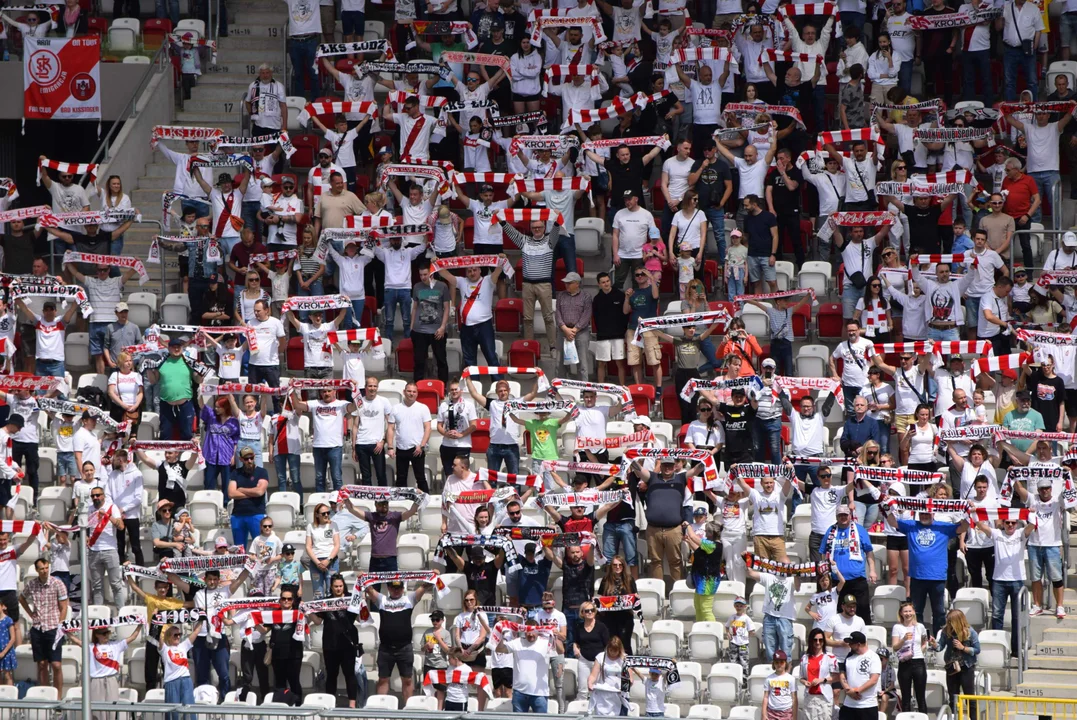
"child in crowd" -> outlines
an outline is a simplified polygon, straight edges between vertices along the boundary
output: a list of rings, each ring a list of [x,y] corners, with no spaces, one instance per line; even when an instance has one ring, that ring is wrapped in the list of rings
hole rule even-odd
[[[279,565],[279,574],[278,581],[271,595],[276,595],[285,589],[291,589],[301,598],[301,579],[302,568],[300,563],[295,557],[295,549],[293,545],[287,543],[282,550],[282,560]]]
[[[747,603],[743,597],[737,597],[734,601],[734,614],[730,617],[725,626],[725,634],[728,645],[729,661],[738,663],[743,668],[743,686],[747,687],[750,636],[755,633],[756,627],[755,623],[747,613]]]
[[[952,254],[972,252],[974,245],[966,230],[966,226],[963,219],[958,218],[953,221],[952,227],[953,235]],[[951,273],[964,272],[964,267],[960,264],[955,263],[951,265]]]
[[[1013,309],[1018,320],[1026,320],[1026,314],[1031,308],[1031,303],[1030,292],[1033,288],[1032,284],[1028,282],[1028,278],[1027,271],[1022,268],[1016,268],[1014,272],[1014,283],[1011,293],[1012,303]]]
[[[983,390],[976,389],[973,394],[973,407],[978,423],[986,424],[987,420],[986,419],[987,413],[985,405],[985,398]]]
[[[655,239],[651,237],[643,246],[642,250],[645,268],[653,275],[652,281],[657,285],[660,285],[663,268],[667,253],[666,247],[660,238]]]
[[[725,275],[727,288],[727,299],[732,300],[739,295],[743,295],[745,291],[745,285],[747,277],[747,246],[741,243],[743,233],[738,228],[730,232],[730,245],[727,250]]]
[[[665,717],[666,711],[665,695],[666,691],[666,685],[663,671],[659,668],[653,667],[648,669],[646,676],[639,668],[632,669],[635,673],[644,683],[645,696],[646,700],[645,717]]]
[[[677,258],[677,268],[679,288],[679,297],[683,304],[686,299],[688,285],[694,278],[696,272],[700,266],[699,262],[693,254],[693,249],[685,243],[681,243],[679,247],[679,254]]]

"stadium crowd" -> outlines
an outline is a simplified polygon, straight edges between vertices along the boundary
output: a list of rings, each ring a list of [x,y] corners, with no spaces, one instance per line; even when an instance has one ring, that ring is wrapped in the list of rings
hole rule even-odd
[[[159,127],[152,146],[177,168],[164,206],[173,226],[150,250],[178,252],[186,319],[137,326],[126,298],[144,267],[122,251],[135,212],[119,175],[85,188],[70,165],[41,158],[39,172],[52,212],[6,222],[0,325],[6,375],[0,378],[0,683],[63,687],[65,650],[91,618],[91,698],[114,701],[127,686],[169,703],[259,698],[296,705],[317,689],[342,706],[427,709],[680,716],[683,707],[759,705],[762,720],[876,720],[878,711],[928,710],[929,667],[944,666],[948,702],[983,689],[980,636],[1018,657],[1021,591],[1031,590],[1031,614],[1065,618],[1063,542],[1070,529],[1077,425],[1077,235],[1060,227],[1062,197],[1076,198],[1075,4],[913,2],[563,1],[552,7],[508,0],[394,3],[390,39],[365,40],[366,1],[286,0],[291,79],[263,64],[243,100],[254,143],[207,128]],[[58,24],[25,7],[0,14],[12,33],[84,32],[77,0],[68,0]],[[289,94],[310,102],[298,120],[319,129],[307,172],[289,138]],[[198,83],[199,54],[185,35],[175,44],[186,92]],[[87,331],[92,373],[70,373],[68,335]],[[178,3],[157,2],[158,16],[179,20]],[[8,183],[2,210],[25,207]]]

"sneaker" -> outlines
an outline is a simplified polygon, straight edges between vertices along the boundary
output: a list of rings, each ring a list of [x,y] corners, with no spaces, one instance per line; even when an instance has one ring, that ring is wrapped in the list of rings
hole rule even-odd
[[[1065,619],[1066,613],[1064,606],[1060,605],[1056,607],[1056,612],[1055,614],[1057,619]]]
[[[1043,614],[1043,609],[1039,605],[1033,604],[1030,610],[1030,616],[1037,616]]]

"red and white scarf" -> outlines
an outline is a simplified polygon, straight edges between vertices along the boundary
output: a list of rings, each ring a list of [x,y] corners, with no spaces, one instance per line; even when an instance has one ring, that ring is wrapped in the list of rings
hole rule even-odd
[[[135,257],[94,254],[72,251],[66,251],[63,258],[63,263],[88,263],[134,269],[139,277],[139,285],[144,285],[150,278],[142,261]]]
[[[981,7],[970,11],[964,5],[961,11],[929,16],[918,15],[909,17],[908,25],[911,29],[922,31],[956,29],[980,24],[1002,16],[1002,8]]]
[[[481,184],[489,184],[497,186],[506,186],[514,182],[517,176],[513,173],[475,172],[454,172],[452,178],[453,182],[463,185],[468,183]]]
[[[442,51],[440,55],[440,59],[448,63],[453,63],[474,64],[488,66],[496,66],[505,71],[505,73],[511,80],[511,61],[509,57],[494,54],[454,51]]]
[[[444,34],[463,35],[466,46],[470,49],[477,47],[479,42],[470,22],[466,21],[427,21],[417,20],[412,22],[411,29],[416,34],[434,34],[439,35]],[[446,24],[448,33],[444,32]]]
[[[818,390],[835,395],[841,391],[841,384],[838,378],[817,378],[782,376],[775,375],[772,382],[772,391],[776,398],[782,389],[811,390]]]
[[[1074,110],[1077,106],[1077,102],[1071,100],[1069,101],[1048,101],[1027,103],[1017,102],[1003,102],[999,104],[999,108],[1000,112],[1006,115],[1012,115],[1022,113],[1033,115],[1037,113],[1066,113]]]
[[[522,635],[527,632],[551,637],[551,653],[553,653],[553,645],[552,638],[559,632],[560,626],[556,623],[542,624],[530,626],[507,620],[501,620],[491,628],[490,645],[497,647],[507,635]]]
[[[412,581],[421,582],[434,585],[438,599],[444,599],[451,591],[436,571],[392,571],[363,573],[358,576],[353,590],[349,611],[359,615],[360,624],[369,625],[373,623],[371,615],[364,598],[366,589],[380,583],[397,582],[405,583]]]
[[[712,454],[706,450],[698,450],[663,448],[628,448],[624,454],[626,471],[631,462],[640,459],[653,459],[657,461],[669,458],[704,463],[704,472],[702,476],[697,475],[691,478],[692,492],[701,491],[717,487],[719,480],[717,467]]]
[[[736,64],[736,61],[732,54],[730,48],[720,47],[690,47],[676,50],[671,53],[670,60],[671,64],[679,64],[689,62],[697,62],[701,60],[709,60],[724,63]]]
[[[669,148],[671,144],[669,140],[664,136],[639,136],[641,137],[621,138],[608,138],[593,140],[586,142],[581,145],[581,150],[618,147],[622,144],[631,147],[645,146],[643,147],[657,146],[664,150]]]
[[[802,17],[823,15],[838,18],[840,17],[837,4],[832,2],[818,3],[791,4],[779,7],[775,12],[775,17],[779,20],[795,17]]]
[[[841,227],[872,226],[876,227],[894,225],[897,221],[897,215],[889,211],[846,211],[831,214],[828,219],[831,224]]]
[[[18,390],[39,391],[49,391],[64,379],[51,376],[33,376],[15,375],[13,376],[0,376],[0,391],[9,392],[14,392]]]
[[[108,504],[95,511],[88,519],[93,528],[87,542],[87,547],[92,548],[96,543],[112,519],[111,512],[114,506],[112,504]],[[10,449],[8,455],[8,461],[10,464]]]
[[[46,158],[41,158],[38,163],[38,168],[46,168],[54,170],[61,174],[68,174],[77,175],[88,174],[91,183],[96,183],[98,164],[92,163],[70,163],[53,160]],[[37,179],[38,187],[42,183],[38,174]]]
[[[932,341],[919,341],[917,342],[887,343],[878,343],[874,344],[874,351],[879,354],[904,353],[914,353],[918,355],[929,354],[933,352],[933,345]]]
[[[246,623],[244,629],[245,641],[249,649],[253,649],[253,633],[255,625],[280,625],[295,624],[292,640],[300,642],[304,641],[308,631],[304,612],[297,610],[265,609],[267,610],[255,610],[246,614]]]
[[[568,9],[537,10],[532,10],[527,26],[531,28],[532,45],[538,46],[542,40],[542,28],[547,27],[574,27],[591,26],[594,37],[594,42],[598,44],[606,41],[607,37],[598,16],[567,16]]]
[[[356,113],[368,115],[372,118],[379,118],[377,101],[346,101],[344,102],[320,102],[307,104],[297,117],[298,122],[304,126],[308,125],[312,117],[326,115]]]
[[[18,208],[0,212],[0,223],[5,223],[17,220],[23,220],[40,217],[51,214],[51,207],[46,205],[41,205],[24,208]]]
[[[881,499],[879,504],[890,508],[895,506],[901,509],[919,513],[943,513],[968,514],[970,504],[968,500],[909,497],[899,497],[889,496]]]
[[[987,340],[979,340],[975,341],[933,341],[933,351],[937,354],[943,355],[964,354],[986,355],[991,352],[992,348],[991,342]]]
[[[528,208],[526,209],[501,209],[495,212],[490,221],[491,225],[500,222],[507,222],[511,224],[540,221],[547,224],[552,222],[559,226],[564,226],[565,220],[561,213],[550,209],[542,209]]]
[[[909,261],[910,265],[931,264],[960,264],[970,259],[975,260],[975,257],[970,253],[958,253],[956,254],[914,254],[910,256]]]
[[[441,108],[449,102],[447,97],[432,95],[418,95],[402,91],[390,91],[387,95],[387,100],[392,106],[401,105],[410,98],[414,98],[424,110]]]
[[[476,470],[477,479],[492,483],[499,483],[536,488],[542,488],[542,477],[539,475],[527,475],[512,473],[495,471],[488,468],[480,468]]]
[[[638,347],[643,347],[642,333],[651,330],[661,330],[699,324],[716,324],[727,323],[731,320],[728,312],[723,308],[721,309],[701,312],[659,316],[640,320],[632,341]]]
[[[767,48],[762,51],[758,58],[758,63],[765,63],[774,64],[779,61],[804,63],[813,62],[819,64],[824,62],[824,57],[821,55],[806,53],[801,53],[790,51],[782,51],[771,48]]]
[[[649,429],[639,431],[615,437],[598,438],[576,437],[576,450],[617,449],[647,443],[653,443],[656,439],[654,433]]]
[[[428,696],[435,696],[435,685],[459,684],[472,685],[481,689],[489,698],[493,697],[490,679],[485,673],[472,671],[468,668],[458,668],[452,669],[436,669],[426,671],[423,682],[423,693]]]
[[[994,356],[979,358],[976,360],[978,372],[998,372],[1009,369],[1018,370],[1032,359],[1032,353],[1013,353],[1001,356]]]
[[[75,226],[102,225],[107,223],[132,221],[136,222],[141,220],[141,216],[137,209],[109,209],[111,210],[87,211],[79,211],[60,213],[43,213],[38,221],[39,226],[45,228],[57,228],[63,225]]]
[[[777,116],[788,117],[794,120],[800,129],[806,129],[800,110],[796,106],[742,103],[729,103],[723,107],[722,113],[734,115],[742,119],[754,119],[760,114],[766,114],[772,117]]]
[[[622,403],[621,411],[627,418],[636,416],[633,400],[630,392],[625,386],[561,378],[557,378],[552,381],[552,388],[551,393],[555,393],[561,388],[570,388],[579,390],[580,392],[591,391],[598,393],[606,393],[618,396]]]
[[[281,312],[296,311],[322,311],[330,309],[343,309],[352,307],[351,300],[343,295],[335,295],[307,296],[290,296],[282,305]]]
[[[819,572],[824,572],[828,565],[824,563],[809,562],[805,563],[791,563],[777,561],[757,556],[747,551],[743,556],[747,567],[754,570],[780,576],[816,576]]]
[[[447,181],[447,174],[442,168],[430,165],[403,163],[385,165],[381,168],[378,180],[381,187],[387,187],[391,176],[414,176],[435,180],[440,185],[444,185]],[[419,118],[413,128],[405,149],[410,150],[416,133],[421,129],[420,123],[433,122],[427,119]]]
[[[473,267],[501,267],[504,274],[509,278],[514,277],[514,270],[510,261],[498,255],[472,255],[468,256],[453,256],[435,259],[431,264],[431,272],[435,273],[443,269],[453,269]]]
[[[615,97],[611,100],[610,104],[596,109],[570,109],[563,124],[563,128],[573,127],[577,124],[584,128],[588,127],[594,123],[619,117],[636,109],[632,98]]]
[[[885,141],[875,126],[871,127],[823,132],[818,134],[817,145],[817,150],[821,152],[827,144],[833,144],[849,142],[861,142],[875,143],[879,151],[885,149]]]
[[[531,193],[535,192],[577,190],[590,191],[590,180],[586,177],[575,176],[575,177],[522,179],[514,180],[514,192],[519,193]]]
[[[739,295],[734,298],[734,303],[742,307],[746,300],[764,300],[799,297],[805,295],[811,298],[813,305],[817,305],[818,301],[813,289],[809,288],[805,289],[791,290],[770,293],[765,293],[746,295]]]
[[[621,466],[616,464],[607,464],[603,463],[579,461],[546,460],[542,462],[542,469],[560,472],[570,472],[583,473],[606,476],[618,475],[621,471]]]
[[[1030,522],[1037,524],[1038,517],[1036,512],[1026,508],[998,507],[1000,508],[975,508],[970,511],[970,517],[977,522],[1020,521]]]
[[[334,345],[342,343],[363,342],[368,342],[375,346],[382,345],[382,340],[378,328],[354,328],[349,330],[337,330],[327,331],[326,340],[330,345]]]
[[[249,257],[249,263],[259,262],[264,263],[270,263],[279,261],[294,260],[298,257],[298,250],[287,250],[285,251],[278,251],[254,254]]]

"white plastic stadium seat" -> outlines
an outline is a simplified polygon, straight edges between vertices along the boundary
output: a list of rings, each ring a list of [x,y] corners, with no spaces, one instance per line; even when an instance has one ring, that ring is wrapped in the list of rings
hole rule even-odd
[[[793,263],[789,261],[776,261],[775,266],[776,278],[779,291],[784,291],[790,289],[793,285],[793,281],[795,274],[795,267]]]
[[[826,296],[831,278],[833,274],[831,263],[823,261],[805,261],[802,266],[797,276],[797,285],[799,289],[813,289],[818,297],[822,298]]]
[[[674,658],[680,656],[680,648],[684,638],[684,624],[679,620],[655,620],[648,636],[650,651],[651,655]]]
[[[888,627],[898,622],[898,613],[901,603],[905,602],[907,596],[903,585],[881,585],[876,587],[872,600],[872,616],[875,622]]]
[[[109,48],[114,52],[127,52],[134,51],[137,47],[141,29],[138,18],[116,18],[111,24],[108,31]]]
[[[126,301],[129,307],[129,321],[137,325],[141,328],[145,328],[152,324],[157,313],[157,295],[151,292],[133,292],[127,297]]]
[[[190,310],[190,303],[188,295],[184,293],[169,293],[165,298],[161,305],[161,322],[165,324],[187,324]]]
[[[599,256],[602,251],[602,241],[604,230],[604,220],[600,218],[586,218],[577,218],[574,228],[576,244],[576,251],[579,256]]]
[[[698,718],[702,720],[722,720],[722,712],[720,706],[708,704],[697,704],[690,707],[687,714],[686,718]]]
[[[796,372],[797,376],[806,377],[826,377],[828,373],[828,364],[831,354],[831,349],[824,345],[809,344],[800,346],[795,358]]]
[[[986,588],[959,588],[953,600],[953,608],[962,610],[969,624],[975,628],[985,627],[989,618],[989,609],[991,600],[990,593]]]
[[[366,700],[365,709],[399,710],[399,698],[389,695],[372,695]]]

